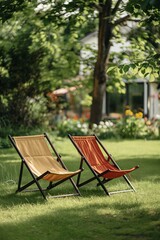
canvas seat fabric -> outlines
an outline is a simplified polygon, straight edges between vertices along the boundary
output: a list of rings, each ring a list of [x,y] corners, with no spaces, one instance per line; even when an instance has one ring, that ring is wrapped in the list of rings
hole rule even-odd
[[[16,137],[14,137],[14,139],[17,147],[26,161],[29,167],[34,174],[38,177],[45,172],[48,171],[49,173],[43,177],[44,180],[51,181],[55,181],[63,179],[70,176],[76,175],[80,170],[78,170],[74,172],[69,171],[63,168],[59,162],[53,157],[51,152],[47,144],[43,135],[38,135],[34,136]]]
[[[110,170],[108,172],[101,176],[108,179],[118,178],[133,171],[138,167],[136,166],[130,169],[126,170],[120,170],[109,162],[110,158],[111,157],[107,156],[107,161],[103,154],[94,136],[86,136],[88,137],[82,136],[80,137],[76,136],[72,136],[73,139],[82,152],[85,157],[90,164],[93,169],[99,174],[100,174],[106,171],[106,170]]]

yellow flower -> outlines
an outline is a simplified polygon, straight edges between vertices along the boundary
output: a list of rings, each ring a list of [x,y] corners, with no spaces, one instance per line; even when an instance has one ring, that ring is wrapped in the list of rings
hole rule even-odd
[[[127,110],[125,110],[125,116],[133,116],[133,112],[129,109]]]
[[[141,112],[139,112],[135,114],[135,117],[138,118],[143,118],[143,113]]]

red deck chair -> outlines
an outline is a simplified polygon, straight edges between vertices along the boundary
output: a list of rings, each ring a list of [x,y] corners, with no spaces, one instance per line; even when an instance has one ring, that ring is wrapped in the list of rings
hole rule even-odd
[[[91,136],[73,136],[69,135],[69,137],[81,156],[80,168],[81,170],[84,162],[87,164],[94,176],[94,177],[91,178],[85,181],[80,183],[80,179],[81,173],[78,175],[77,182],[77,186],[80,187],[94,180],[97,180],[98,182],[97,186],[101,186],[106,194],[109,195],[115,193],[133,191],[135,191],[135,189],[129,180],[126,175],[127,174],[133,171],[139,167],[137,166],[127,170],[121,170],[117,163],[113,160],[112,156],[108,152],[97,137],[95,135]],[[113,192],[109,192],[106,188],[104,184],[109,181],[116,178],[120,178],[118,177],[123,177],[129,186],[130,188],[126,190],[115,191]],[[107,158],[104,157],[103,152],[107,155]]]
[[[45,191],[48,191],[53,188],[57,186],[67,180],[69,180],[75,189],[76,193],[66,194],[56,196],[52,196],[52,197],[80,195],[79,190],[72,178],[74,176],[80,173],[80,169],[72,172],[68,171],[62,160],[60,155],[58,153],[48,137],[46,133],[42,135],[26,136],[21,136],[15,137],[9,136],[10,141],[15,148],[21,159],[21,165],[19,177],[18,188],[16,192],[27,191],[34,191],[39,190],[45,200],[46,198]],[[22,178],[24,165],[27,168],[31,176],[31,181],[27,183],[22,185]],[[40,180],[44,180],[48,182],[47,187],[43,188],[41,187]],[[37,189],[26,189],[33,184],[37,184]]]

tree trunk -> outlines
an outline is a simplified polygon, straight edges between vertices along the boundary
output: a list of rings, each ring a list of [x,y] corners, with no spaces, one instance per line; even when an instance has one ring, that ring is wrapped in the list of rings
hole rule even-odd
[[[101,10],[99,14],[99,19],[98,40],[98,47],[97,60],[95,65],[93,81],[93,92],[92,99],[91,112],[90,121],[90,125],[91,127],[93,123],[99,124],[99,123],[102,118],[102,112],[103,100],[104,94],[106,90],[106,84],[107,78],[106,73],[106,69],[109,56],[110,46],[110,40],[112,36],[112,31],[111,18],[110,20],[111,14],[111,8],[112,2],[111,0],[107,0],[105,4],[103,2],[105,1],[99,0],[99,5],[100,3]]]

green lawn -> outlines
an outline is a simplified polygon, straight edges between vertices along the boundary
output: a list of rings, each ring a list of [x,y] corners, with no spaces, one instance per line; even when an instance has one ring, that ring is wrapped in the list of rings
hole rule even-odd
[[[3,240],[62,240],[88,239],[99,240],[105,239],[109,240],[138,239],[147,240],[151,239],[156,240],[160,240],[160,141],[157,140],[153,141],[137,140],[129,141],[108,141],[102,141],[106,147],[122,168],[129,168],[135,165],[140,165],[139,169],[132,173],[129,177],[137,191],[136,193],[125,193],[113,195],[110,197],[106,196],[101,189],[96,187],[96,182],[92,182],[81,189],[82,197],[74,197],[50,199],[45,202],[39,193],[23,193],[15,194],[19,172],[20,163],[19,158],[14,149],[0,149],[0,156],[0,239]],[[69,139],[58,139],[54,138],[56,149],[62,156],[62,158],[70,170],[76,170],[79,165],[79,157],[75,149]],[[50,192],[56,194],[66,192],[73,192],[72,185],[68,181]],[[114,180],[108,183],[109,190],[112,189],[127,188],[126,182],[119,180]],[[84,177],[90,174],[86,166],[83,175]],[[29,177],[26,172],[24,179],[28,181]]]

